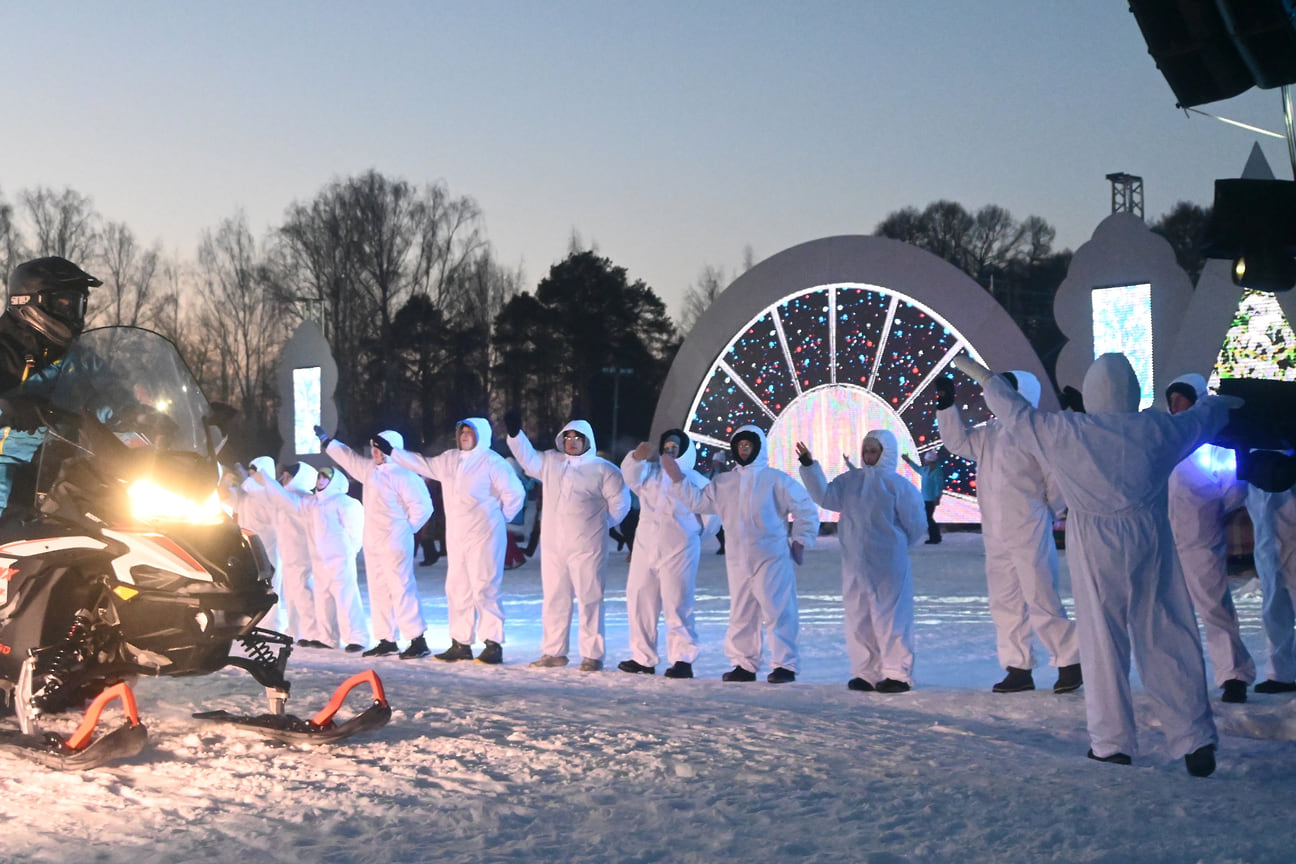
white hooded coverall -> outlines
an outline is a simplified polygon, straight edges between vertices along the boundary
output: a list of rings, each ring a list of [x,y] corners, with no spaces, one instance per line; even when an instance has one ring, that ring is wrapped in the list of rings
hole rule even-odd
[[[364,523],[363,505],[348,494],[349,482],[345,474],[335,470],[327,485],[307,502],[306,513],[311,554],[318,639],[329,645],[368,645],[369,634],[358,585],[357,558],[362,546]]]
[[[433,506],[425,482],[412,472],[387,460],[377,465],[371,456],[362,456],[335,439],[328,442],[326,453],[345,471],[363,485],[364,532],[363,548],[374,637],[394,642],[402,638],[412,639],[423,634],[426,628],[420,605],[414,574],[414,533],[431,517]],[[403,448],[403,439],[397,432],[385,431],[379,434],[395,448]]]
[[[476,417],[460,421],[455,427],[470,426],[477,438],[471,451],[452,449],[430,458],[403,450],[393,450],[391,457],[395,463],[442,484],[446,529],[447,571],[445,583],[450,637],[455,641],[470,646],[476,637],[504,644],[504,616],[500,595],[507,540],[506,523],[525,505],[525,495],[521,482],[509,463],[490,449],[491,428],[488,420]]]
[[[998,375],[983,385],[987,404],[1014,437],[1052,470],[1068,502],[1067,545],[1085,678],[1085,704],[1092,749],[1097,757],[1136,753],[1136,728],[1128,673],[1131,649],[1172,755],[1178,758],[1218,741],[1208,699],[1201,646],[1190,600],[1177,557],[1168,516],[1167,483],[1174,466],[1227,423],[1230,403],[1216,396],[1204,396],[1194,407],[1175,416],[1159,410],[1138,411],[1139,383],[1127,359],[1121,354],[1103,354],[1091,366],[1082,385],[1087,413],[1036,411]]]
[[[800,542],[807,550],[813,546],[819,529],[818,509],[802,485],[782,471],[769,467],[767,438],[759,426],[742,426],[733,434],[754,433],[760,446],[749,465],[735,464],[732,470],[716,476],[704,489],[690,484],[675,484],[671,492],[694,513],[719,515],[726,535],[726,569],[731,602],[724,649],[730,661],[750,672],[758,671],[762,650],[762,622],[766,623],[772,666],[799,672],[797,641],[799,618],[794,566],[789,543]],[[793,520],[789,537],[788,516]]]
[[[1032,628],[1049,653],[1053,667],[1069,666],[1080,662],[1074,622],[1068,619],[1059,595],[1058,555],[1052,532],[1054,515],[1066,508],[1062,495],[1035,456],[1013,442],[996,417],[975,427],[967,426],[957,405],[936,412],[943,444],[955,454],[977,463],[977,500],[981,509],[989,606],[996,633],[998,659],[1001,666],[1029,670],[1035,667]],[[1032,407],[1038,406],[1039,381],[1029,372],[1014,371],[1019,391]]]
[[[912,684],[914,599],[909,547],[919,542],[928,530],[921,492],[898,473],[898,446],[894,434],[887,430],[868,431],[865,440],[874,439],[883,449],[877,465],[861,464],[828,482],[819,461],[800,468],[801,478],[812,499],[822,508],[839,512],[845,633],[852,675],[873,684],[888,678]]]
[[[1270,653],[1267,667],[1268,679],[1289,683],[1296,681],[1296,605],[1296,495],[1292,490],[1271,494],[1248,484],[1246,505],[1254,526],[1254,559],[1263,594],[1261,617]]]
[[[1207,646],[1217,687],[1229,680],[1241,680],[1248,684],[1256,680],[1255,664],[1240,636],[1240,625],[1229,587],[1225,516],[1245,504],[1246,484],[1237,481],[1232,452],[1208,443],[1201,446],[1176,466],[1169,479],[1169,517],[1179,559],[1194,608],[1205,629]],[[1199,374],[1191,373],[1176,378],[1174,382],[1192,386],[1198,400],[1208,393],[1206,380]]]
[[[573,594],[579,607],[578,645],[582,659],[602,660],[605,652],[603,598],[609,529],[619,524],[630,511],[631,498],[618,468],[597,455],[592,428],[585,420],[572,420],[555,437],[556,451],[537,452],[523,431],[507,440],[509,449],[525,472],[543,484],[544,510],[541,526],[541,572],[543,597],[541,654],[566,658],[569,649]],[[563,433],[571,429],[582,434],[588,445],[584,452],[574,457],[563,452]]]
[[[275,527],[275,513],[278,507],[262,486],[250,476],[236,487],[232,502],[237,523],[244,532],[255,534],[260,539],[269,563],[273,567],[272,586],[276,596],[282,596],[282,566],[280,562]],[[267,613],[264,619],[267,625],[282,633],[287,625],[283,604],[277,602]],[[263,456],[252,459],[249,466],[269,477],[275,476],[276,464],[271,457]]]
[[[640,461],[631,451],[622,462],[621,471],[629,489],[640,498],[640,516],[626,586],[629,640],[634,662],[653,668],[660,658],[657,649],[659,616],[664,613],[666,628],[666,651],[669,662],[694,663],[700,652],[694,617],[694,602],[697,570],[701,552],[701,540],[719,528],[718,519],[702,520],[671,494],[672,481],[658,461]],[[701,490],[709,481],[695,470],[696,448],[686,435],[676,460],[686,482]]]
[[[303,506],[313,493],[318,477],[317,469],[302,461],[296,465],[295,472],[286,486],[281,485],[274,474],[260,469],[249,477],[249,482],[259,482],[265,498],[273,503],[276,542],[282,573],[279,583],[280,611],[286,614],[286,633],[298,639],[315,640],[319,638],[312,587],[311,558],[307,533],[308,528]]]

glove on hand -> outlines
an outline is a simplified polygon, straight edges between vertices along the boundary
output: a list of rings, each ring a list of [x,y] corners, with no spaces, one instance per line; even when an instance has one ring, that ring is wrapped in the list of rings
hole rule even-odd
[[[510,409],[504,413],[504,423],[509,437],[515,437],[521,432],[522,420],[520,412],[515,409]]]
[[[319,425],[315,425],[313,428],[315,434],[322,445],[327,445],[332,438],[324,431],[323,427]]]
[[[384,454],[389,455],[392,453],[393,449],[392,445],[385,439],[379,436],[375,436],[371,441],[372,446],[374,447]]]
[[[20,397],[14,400],[0,399],[0,426],[7,426],[18,432],[33,432],[46,425],[36,404],[29,398]]]
[[[944,409],[952,407],[955,401],[955,388],[952,380],[945,376],[939,376],[934,383],[936,392],[935,403],[937,409]]]
[[[1076,413],[1085,413],[1085,409],[1082,394],[1077,388],[1069,385],[1063,388],[1059,400],[1062,408],[1070,410]]]

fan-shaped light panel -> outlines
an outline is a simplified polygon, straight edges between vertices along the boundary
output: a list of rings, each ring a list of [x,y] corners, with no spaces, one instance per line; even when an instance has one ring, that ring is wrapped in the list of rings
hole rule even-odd
[[[755,315],[719,355],[693,401],[687,428],[700,447],[700,465],[717,449],[726,450],[730,436],[743,424],[757,425],[769,435],[771,465],[796,475],[795,442],[806,441],[831,478],[845,470],[844,455],[857,459],[861,438],[870,429],[886,428],[895,433],[902,452],[912,457],[941,446],[930,387],[939,375],[953,376],[966,415],[975,422],[989,417],[976,385],[949,364],[961,350],[981,359],[956,329],[927,307],[902,294],[878,286],[849,283],[814,287],[783,298]],[[979,522],[973,466],[943,450],[948,485],[937,517],[950,522]],[[916,474],[902,461],[900,472],[916,483]]]

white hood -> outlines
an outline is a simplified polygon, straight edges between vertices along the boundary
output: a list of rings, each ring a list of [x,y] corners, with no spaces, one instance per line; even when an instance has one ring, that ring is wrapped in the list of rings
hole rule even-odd
[[[568,422],[555,436],[555,445],[559,452],[565,453],[563,442],[563,433],[569,430],[575,431],[583,435],[588,443],[587,449],[583,455],[596,455],[597,451],[595,440],[591,425],[587,421],[579,419]]]
[[[1011,374],[1016,380],[1017,384],[1016,389],[1034,408],[1038,408],[1041,391],[1041,386],[1037,377],[1029,372],[1021,370],[1012,370]]]
[[[1127,358],[1122,353],[1106,353],[1095,360],[1085,375],[1082,391],[1086,412],[1092,414],[1115,413],[1137,413],[1140,400],[1140,386],[1136,375]]]
[[[860,465],[867,470],[875,470],[895,473],[898,469],[899,457],[897,441],[895,435],[887,429],[869,430],[865,436],[864,441],[873,440],[881,446],[882,453],[876,466]],[[861,462],[862,458],[863,441],[861,447]]]

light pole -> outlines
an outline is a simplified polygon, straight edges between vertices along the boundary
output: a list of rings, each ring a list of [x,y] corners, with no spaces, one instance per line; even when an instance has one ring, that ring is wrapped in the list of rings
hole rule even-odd
[[[611,440],[608,453],[612,452],[611,448],[615,446],[618,434],[619,390],[619,380],[622,375],[630,375],[635,371],[631,368],[615,367],[603,367],[601,371],[606,374],[611,374],[614,378]]]

